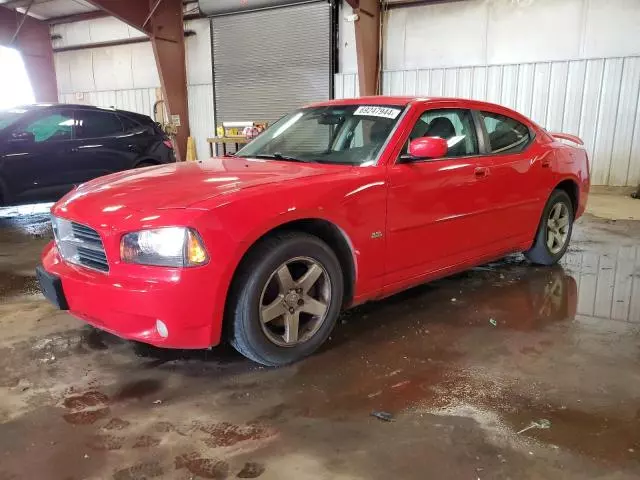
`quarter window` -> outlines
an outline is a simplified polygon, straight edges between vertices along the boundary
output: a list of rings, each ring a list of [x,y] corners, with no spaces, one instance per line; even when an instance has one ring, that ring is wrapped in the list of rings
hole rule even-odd
[[[531,135],[527,126],[507,116],[486,112],[480,112],[487,132],[492,153],[514,153],[521,152],[530,143]]]
[[[438,137],[447,141],[448,147],[448,151],[446,157],[457,157],[474,155],[478,155],[478,143],[475,129],[473,119],[469,110],[459,109],[441,109],[426,111],[418,120],[410,134],[409,141],[422,137]],[[408,142],[404,150],[406,154],[408,147]]]
[[[118,117],[114,114],[109,112],[86,110],[80,110],[76,112],[76,138],[82,139],[97,138],[112,136],[119,134],[123,132],[123,127]]]

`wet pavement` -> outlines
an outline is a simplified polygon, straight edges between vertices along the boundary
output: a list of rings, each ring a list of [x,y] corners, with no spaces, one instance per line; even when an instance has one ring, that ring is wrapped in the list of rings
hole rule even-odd
[[[576,227],[572,245],[561,267],[535,268],[516,256],[343,313],[329,343],[316,355],[294,366],[267,370],[244,359],[226,346],[207,351],[166,351],[127,342],[88,327],[48,305],[37,291],[32,271],[50,234],[46,213],[31,211],[0,215],[0,480],[265,478],[270,479],[640,479],[640,222],[607,221],[584,217]],[[372,411],[392,414],[390,423],[370,415]]]

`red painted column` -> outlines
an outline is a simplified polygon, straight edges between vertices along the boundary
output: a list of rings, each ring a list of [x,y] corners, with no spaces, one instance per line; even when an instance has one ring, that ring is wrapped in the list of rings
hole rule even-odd
[[[180,119],[180,126],[177,131],[176,139],[180,160],[186,160],[186,151],[187,139],[190,134],[188,107],[187,77],[182,4],[181,0],[164,0],[159,5],[153,15],[151,38],[154,54],[161,82],[165,104],[170,115],[178,115]],[[157,0],[151,0],[152,6]]]
[[[187,138],[190,134],[188,112],[187,85],[182,0],[99,0],[88,0],[93,4],[135,28],[149,35],[151,40],[164,98],[169,115],[179,115],[181,125],[176,136],[176,152],[179,160],[184,160],[186,156],[186,146]]]
[[[48,24],[34,18],[27,16],[21,29],[12,46],[20,51],[34,92],[35,97],[37,102],[58,102],[57,84],[50,33]],[[8,47],[24,15],[14,11],[0,7],[0,44]],[[3,76],[11,72],[1,72]]]
[[[372,95],[379,93],[379,69],[380,25],[381,20],[380,13],[380,4],[378,0],[347,0],[347,3],[354,9],[354,13],[358,14],[358,18],[355,22],[356,49],[359,80],[359,88],[361,96]]]

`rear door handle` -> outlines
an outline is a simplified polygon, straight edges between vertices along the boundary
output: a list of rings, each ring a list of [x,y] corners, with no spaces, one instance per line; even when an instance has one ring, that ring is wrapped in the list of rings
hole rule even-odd
[[[488,176],[488,168],[484,167],[476,167],[474,173],[476,178],[484,178]]]

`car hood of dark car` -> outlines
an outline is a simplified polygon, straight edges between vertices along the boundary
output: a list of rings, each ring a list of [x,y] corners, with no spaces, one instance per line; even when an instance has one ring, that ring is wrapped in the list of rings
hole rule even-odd
[[[217,196],[235,194],[261,185],[293,181],[307,181],[313,177],[330,174],[348,167],[345,166],[232,157],[225,157],[196,162],[183,162],[116,173],[87,182],[63,197],[56,206],[66,211],[72,211],[92,213],[120,205],[132,210],[143,211],[154,209],[189,208]]]

